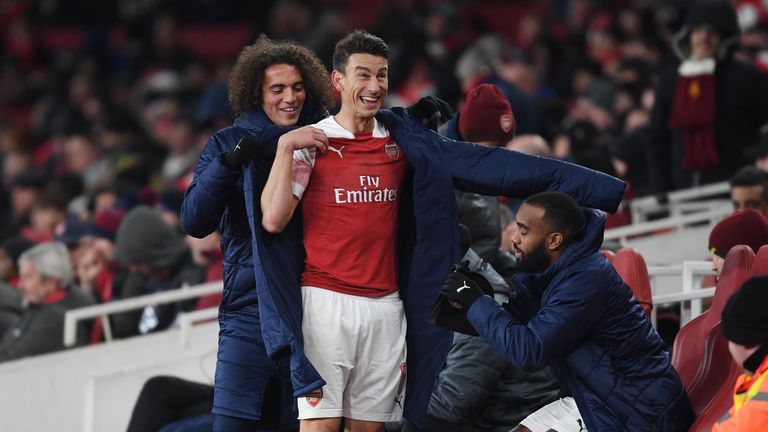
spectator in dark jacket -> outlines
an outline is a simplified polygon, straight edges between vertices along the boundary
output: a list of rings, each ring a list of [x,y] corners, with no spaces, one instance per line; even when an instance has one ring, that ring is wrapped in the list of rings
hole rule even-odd
[[[508,431],[528,415],[555,399],[559,391],[559,387],[549,367],[536,372],[523,371],[510,364],[480,337],[456,332],[451,349],[446,360],[446,365],[439,375],[431,397],[428,411],[429,415],[424,430],[458,431],[481,430],[504,432]],[[463,230],[461,241],[463,257],[462,265],[467,271],[477,273],[486,279],[493,288],[494,298],[500,305],[509,300],[511,289],[507,283],[494,269],[469,247],[469,234]]]
[[[700,0],[692,5],[683,28],[675,39],[678,56],[683,60],[676,71],[669,71],[661,75],[656,93],[656,98],[651,118],[651,138],[649,142],[648,163],[652,192],[661,192],[724,180],[728,179],[738,168],[752,162],[761,126],[768,122],[768,77],[751,65],[735,60],[730,49],[740,32],[735,11],[727,0]]]
[[[68,253],[66,247],[60,243],[50,242],[38,245],[24,252],[19,258],[20,276],[22,293],[23,311],[17,322],[5,333],[0,342],[0,361],[4,361],[61,350],[65,348],[63,344],[64,316],[67,310],[94,304],[94,300],[72,284],[73,274]],[[78,344],[87,342],[87,327],[82,323],[78,330]]]
[[[119,286],[115,287],[116,298],[127,298],[180,288],[185,285],[195,285],[203,282],[204,270],[193,262],[190,251],[183,238],[166,223],[159,212],[145,206],[139,206],[130,211],[125,217],[118,230],[114,246],[114,259],[128,269],[128,274]],[[117,337],[126,337],[164,329],[172,323],[180,309],[187,310],[194,308],[194,301],[177,304],[165,304],[147,307],[142,310],[127,312],[113,315],[113,331]]]
[[[450,273],[441,292],[467,309],[467,318],[481,336],[513,365],[525,370],[538,370],[547,366],[553,366],[563,387],[569,390],[578,409],[572,417],[592,432],[626,430],[686,431],[694,418],[684,389],[671,364],[669,353],[629,288],[599,251],[603,236],[604,218],[600,212],[581,209],[572,198],[563,193],[545,192],[528,197],[517,213],[518,230],[514,237],[519,273],[512,278],[518,290],[504,308],[482,292],[476,283],[457,272]],[[564,414],[553,412],[551,405],[535,413],[523,422],[519,430],[539,430],[533,424],[551,429]],[[540,422],[547,414],[556,416],[553,422]]]

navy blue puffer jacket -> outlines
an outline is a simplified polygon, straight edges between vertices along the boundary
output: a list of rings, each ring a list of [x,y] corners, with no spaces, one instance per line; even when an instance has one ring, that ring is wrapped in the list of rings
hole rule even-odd
[[[481,336],[512,364],[525,370],[536,370],[552,365],[559,378],[571,391],[588,430],[592,432],[607,431],[687,431],[693,419],[688,399],[663,343],[627,286],[599,251],[603,237],[604,215],[594,210],[585,210],[587,224],[582,238],[567,247],[559,259],[541,273],[529,274],[518,273],[515,277],[519,294],[506,305],[507,311],[488,297],[481,298],[469,308],[468,317]]]
[[[255,108],[244,113],[236,119],[233,126],[218,131],[212,135],[201,154],[195,169],[194,178],[186,192],[181,211],[181,227],[187,233],[200,239],[219,229],[224,265],[224,291],[219,313],[219,346],[216,373],[216,390],[214,398],[214,413],[253,419],[259,419],[263,394],[269,377],[262,374],[271,367],[270,358],[286,357],[293,339],[276,313],[269,298],[262,299],[256,284],[252,238],[246,205],[246,196],[260,195],[269,173],[276,148],[277,139],[291,128],[275,127],[261,109]],[[261,145],[262,158],[254,161],[244,170],[231,170],[223,165],[222,158],[244,137],[255,138]],[[284,233],[273,237],[283,237],[286,243],[301,245],[301,227],[299,214]],[[314,124],[325,115],[324,110],[315,109],[311,102],[306,102],[298,125]],[[291,248],[300,266],[303,259],[303,249]],[[312,384],[322,383],[317,375]],[[262,227],[258,223],[255,228],[260,231]]]

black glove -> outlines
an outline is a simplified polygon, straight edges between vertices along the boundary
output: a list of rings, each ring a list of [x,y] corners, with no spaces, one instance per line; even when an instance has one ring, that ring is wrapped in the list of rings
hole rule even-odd
[[[241,139],[233,149],[224,156],[223,163],[226,167],[232,170],[241,170],[243,165],[260,156],[261,144],[251,137],[246,137]]]
[[[408,112],[415,118],[419,120],[422,124],[427,125],[435,119],[445,122],[449,120],[453,115],[452,107],[446,102],[434,96],[426,96],[407,108]]]
[[[476,277],[483,277],[475,273],[469,272],[460,266],[454,266],[454,270],[449,274],[443,283],[440,293],[450,301],[453,306],[459,306],[467,308],[479,298],[483,295],[483,291],[478,283],[473,279]]]

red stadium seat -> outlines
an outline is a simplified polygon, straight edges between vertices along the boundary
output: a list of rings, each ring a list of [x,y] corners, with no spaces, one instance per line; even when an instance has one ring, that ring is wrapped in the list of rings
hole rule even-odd
[[[679,375],[687,393],[695,414],[699,416],[704,414],[718,412],[713,405],[710,410],[707,405],[724,403],[726,411],[731,404],[719,400],[719,393],[724,389],[731,390],[739,371],[728,350],[727,343],[720,330],[720,321],[722,310],[727,300],[751,274],[755,255],[749,247],[741,245],[731,249],[726,258],[710,309],[683,326],[675,339],[672,355],[672,362]]]
[[[763,245],[758,251],[753,263],[751,276],[764,276],[768,275],[768,245]]]
[[[713,424],[721,418],[731,408],[733,401],[733,388],[740,371],[732,361],[730,367],[721,360],[720,364],[711,363],[710,368],[719,368],[724,376],[726,371],[728,375],[724,377],[724,383],[720,388],[709,403],[700,414],[690,430],[698,432],[711,431]],[[760,248],[752,263],[750,276],[763,276],[768,275],[768,244]],[[718,343],[724,345],[717,348],[728,351],[727,342],[722,335],[718,338]],[[719,324],[716,331],[720,331]]]
[[[649,318],[650,318],[653,307],[653,302],[649,276],[646,264],[641,254],[632,248],[622,248],[615,253],[615,257],[611,262],[618,273],[631,289],[634,295]]]
[[[740,372],[740,371],[732,360],[727,364],[723,361],[717,361],[712,363],[709,367],[721,373],[718,374],[722,377],[723,383],[719,388],[712,388],[715,392],[710,402],[698,416],[696,420],[689,430],[692,432],[710,432],[715,422],[722,418],[731,407],[733,403],[733,389]],[[728,359],[731,360],[726,341],[723,347],[718,348],[724,350],[729,354]],[[718,324],[717,330],[719,333],[720,327]],[[719,339],[725,340],[722,336]]]
[[[615,253],[609,250],[604,249],[600,251],[606,259],[610,262],[612,263],[614,258],[615,258]]]

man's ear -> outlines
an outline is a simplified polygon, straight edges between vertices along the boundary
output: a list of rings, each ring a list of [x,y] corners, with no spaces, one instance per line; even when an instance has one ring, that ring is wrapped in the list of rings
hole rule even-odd
[[[334,69],[331,74],[332,82],[333,84],[335,89],[340,92],[343,91],[343,84],[342,86],[343,75],[338,71]]]
[[[546,242],[546,246],[549,251],[554,251],[562,247],[564,243],[564,237],[563,233],[559,232],[553,232],[548,235]]]

